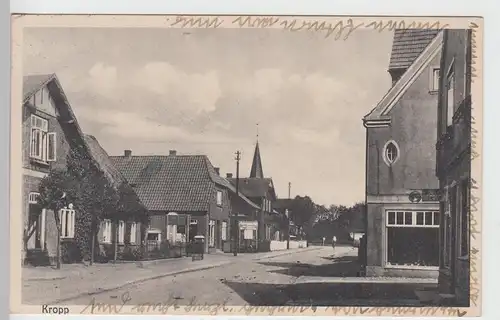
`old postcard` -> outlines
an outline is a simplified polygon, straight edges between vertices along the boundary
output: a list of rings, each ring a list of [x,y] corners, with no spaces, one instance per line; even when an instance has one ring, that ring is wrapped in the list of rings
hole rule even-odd
[[[430,316],[478,316],[481,312],[481,208],[482,72],[483,26],[481,18],[286,16],[111,16],[22,15],[12,17],[11,196],[11,308],[13,313],[62,314],[176,314]]]

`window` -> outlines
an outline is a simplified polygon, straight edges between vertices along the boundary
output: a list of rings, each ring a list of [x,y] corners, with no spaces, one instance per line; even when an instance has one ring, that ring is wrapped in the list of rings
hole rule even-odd
[[[227,223],[226,221],[222,221],[221,234],[221,239],[224,241],[228,240],[227,239]]]
[[[395,210],[387,212],[386,222],[387,232],[386,256],[388,265],[436,266],[439,265],[439,211]]]
[[[61,225],[61,238],[74,238],[75,222],[75,210],[71,209],[64,208],[59,211],[59,217]]]
[[[447,126],[451,126],[453,122],[454,110],[455,105],[454,96],[454,74],[452,73],[448,75],[447,84]]]
[[[124,243],[125,235],[125,222],[120,220],[118,223],[118,243],[122,244]]]
[[[29,204],[38,204],[38,200],[40,196],[41,195],[37,192],[33,192],[29,193],[29,201],[28,199]]]
[[[135,244],[136,242],[137,229],[137,225],[136,222],[132,222],[130,226],[130,242],[131,244]]]
[[[217,191],[217,200],[216,198],[217,204],[218,206],[222,206],[222,193],[221,191]]]
[[[433,92],[437,92],[439,89],[440,71],[440,69],[436,67],[435,67],[431,69],[431,86],[430,91]]]
[[[211,247],[215,247],[215,220],[210,220],[209,223],[209,246]]]
[[[56,161],[56,132],[48,132],[48,121],[42,118],[35,115],[31,115],[30,122],[31,120],[31,127],[30,150],[30,157],[37,160],[45,162]]]
[[[112,238],[111,221],[107,219],[105,220],[103,220],[101,224],[102,232],[102,241],[105,243],[111,243]]]
[[[384,160],[388,166],[390,166],[396,162],[399,156],[399,150],[397,145],[394,141],[390,141],[386,143],[384,150]]]

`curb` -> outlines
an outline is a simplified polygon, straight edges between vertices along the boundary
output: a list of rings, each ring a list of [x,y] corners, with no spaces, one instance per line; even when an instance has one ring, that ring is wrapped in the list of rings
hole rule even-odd
[[[117,285],[110,287],[92,291],[88,292],[84,292],[65,298],[52,301],[44,304],[57,304],[79,298],[107,292],[116,290],[127,286],[136,284],[165,277],[193,272],[211,269],[225,265],[234,263],[234,261],[225,261],[220,263],[204,266],[194,267],[176,271],[161,274],[153,276],[145,277],[140,279],[129,281],[123,284]]]
[[[317,248],[318,247],[315,247],[311,248],[304,248],[301,250],[292,251],[290,250],[286,250],[286,252],[280,253],[280,254],[264,256],[265,257],[255,258],[254,258],[250,260],[257,261],[265,259],[271,259],[277,257],[289,255],[294,254],[300,252],[305,252],[319,250],[321,249],[321,247]]]

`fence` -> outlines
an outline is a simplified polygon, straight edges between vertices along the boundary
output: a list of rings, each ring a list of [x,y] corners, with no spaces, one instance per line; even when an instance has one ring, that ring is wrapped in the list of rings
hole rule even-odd
[[[153,260],[157,259],[178,258],[188,255],[189,247],[186,243],[180,242],[175,243],[171,243],[167,241],[160,243],[156,241],[147,241],[143,248],[143,255],[142,260]]]

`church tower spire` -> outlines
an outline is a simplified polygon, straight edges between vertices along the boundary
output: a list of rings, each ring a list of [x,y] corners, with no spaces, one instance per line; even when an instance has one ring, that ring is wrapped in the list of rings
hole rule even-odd
[[[259,136],[258,131],[258,123],[257,125],[257,139],[251,169],[250,176],[248,177],[253,178],[264,178],[260,153],[258,137]]]

